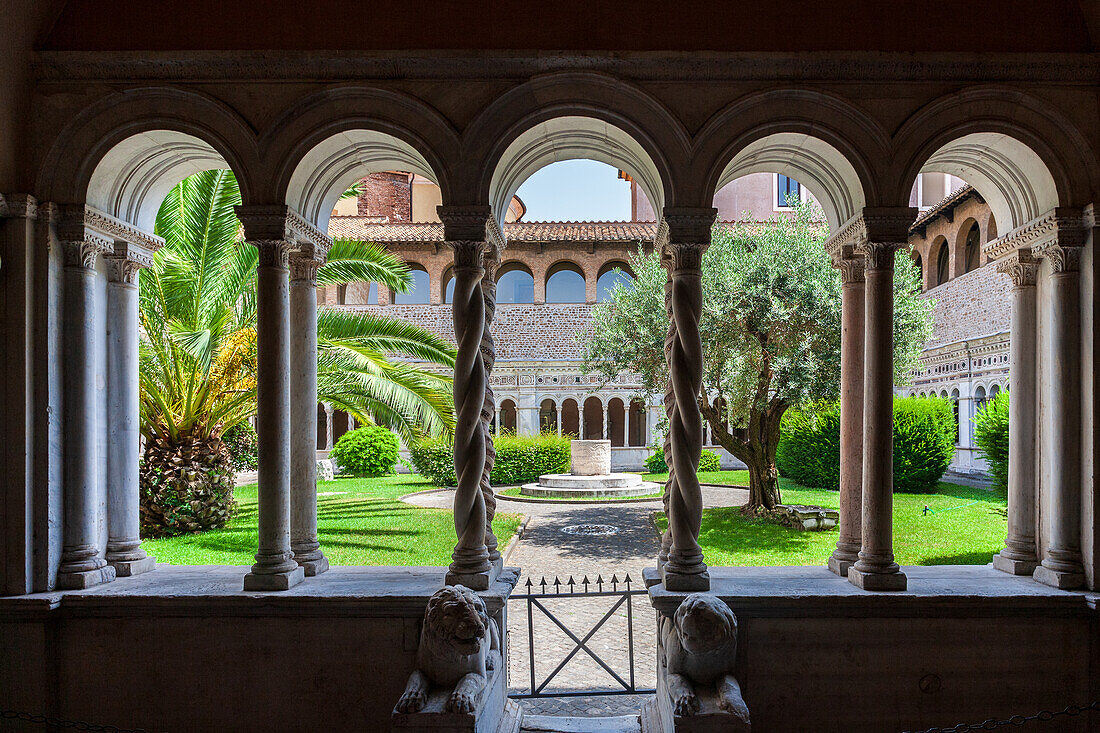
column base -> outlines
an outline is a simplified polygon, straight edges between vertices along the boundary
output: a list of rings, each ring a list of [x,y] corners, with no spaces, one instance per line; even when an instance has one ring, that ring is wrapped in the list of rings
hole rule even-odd
[[[665,589],[669,591],[689,592],[710,591],[710,577],[708,572],[704,571],[700,573],[686,574],[677,573],[670,570],[667,564],[661,568],[661,578]]]
[[[1085,585],[1085,577],[1083,573],[1074,571],[1066,571],[1054,570],[1039,564],[1034,570],[1033,577],[1035,581],[1054,588],[1067,590],[1080,588]]]
[[[305,577],[313,577],[327,571],[331,567],[327,558],[323,554],[319,559],[301,560],[297,560],[298,564],[304,571]]]
[[[57,577],[57,590],[83,590],[116,580],[116,569],[109,565],[105,566],[91,570],[75,572],[60,572]]]
[[[1020,576],[1027,576],[1032,575],[1038,566],[1038,562],[1034,560],[1021,560],[1009,558],[999,553],[992,557],[992,565],[996,570],[1010,574]]]
[[[147,556],[137,560],[108,560],[108,564],[115,569],[116,577],[129,577],[139,575],[154,570],[156,566],[156,561],[155,557]]]
[[[861,589],[869,591],[907,591],[907,578],[904,573],[899,571],[887,573],[872,573],[859,570],[854,564],[848,568],[847,577],[852,584]]]
[[[828,569],[835,574],[842,577],[848,577],[849,569],[855,564],[856,560],[841,559],[835,556],[830,556],[827,562]]]
[[[277,591],[286,590],[302,582],[305,576],[304,568],[299,566],[287,571],[270,574],[258,574],[250,571],[244,578],[243,591]]]

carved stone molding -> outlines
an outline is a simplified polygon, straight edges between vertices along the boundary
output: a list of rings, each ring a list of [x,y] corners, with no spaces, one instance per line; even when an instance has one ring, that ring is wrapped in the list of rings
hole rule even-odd
[[[894,266],[895,255],[898,250],[907,245],[897,242],[886,242],[868,241],[855,246],[855,252],[863,256],[866,271],[883,270],[892,270]]]
[[[97,256],[113,251],[113,241],[88,231],[81,239],[62,239],[62,245],[65,267],[70,268],[94,269]]]
[[[115,241],[112,251],[105,255],[108,268],[108,279],[113,282],[136,284],[139,271],[152,266],[154,261],[153,253],[146,249],[132,243]]]
[[[275,267],[286,270],[289,266],[289,257],[292,246],[289,241],[280,239],[272,240],[249,240],[249,244],[257,247],[259,254],[258,266],[263,267]]]
[[[1033,250],[1036,256],[1049,261],[1054,274],[1077,272],[1080,270],[1083,251],[1083,247],[1079,245],[1067,245],[1051,242],[1038,247]]]
[[[663,222],[667,225],[669,242],[710,242],[712,228],[717,215],[717,208],[690,208],[666,207],[663,212]]]
[[[853,256],[858,246],[869,241],[895,242],[904,243],[908,241],[909,228],[917,217],[917,209],[910,207],[888,207],[872,208],[868,207],[863,209],[842,225],[826,242],[825,248],[834,259],[841,259]]]
[[[858,257],[847,257],[838,260],[834,260],[834,267],[840,270],[842,283],[846,284],[853,283],[862,283],[865,279],[865,259]]]
[[[1016,250],[996,263],[996,271],[1009,275],[1014,287],[1032,287],[1036,285],[1039,263],[1027,248]]]
[[[448,240],[447,244],[454,250],[454,269],[475,270],[483,273],[487,244],[482,240]]]
[[[327,248],[323,249],[311,243],[300,244],[289,253],[289,265],[292,281],[307,281],[316,284],[319,269],[325,262],[327,258]]]
[[[333,240],[288,206],[284,205],[237,205],[235,211],[243,226],[246,240],[266,241],[283,240],[301,247],[311,247],[326,254],[331,247]]]
[[[437,212],[444,225],[445,239],[449,241],[474,240],[485,242],[493,236],[494,230],[502,246],[503,236],[495,223],[490,206],[467,206],[441,205],[437,207]]]
[[[662,262],[671,274],[675,275],[701,272],[702,258],[709,245],[709,240],[701,242],[670,242],[666,247],[662,257]]]
[[[12,194],[8,195],[0,194],[0,218],[13,218],[36,219],[38,214],[38,202],[34,197],[26,194]]]
[[[1055,243],[1065,246],[1082,246],[1086,232],[1086,218],[1080,210],[1060,207],[1048,212],[1007,233],[1003,236],[988,243],[983,249],[989,259],[999,259],[1018,249],[1029,249],[1037,255],[1040,249]]]

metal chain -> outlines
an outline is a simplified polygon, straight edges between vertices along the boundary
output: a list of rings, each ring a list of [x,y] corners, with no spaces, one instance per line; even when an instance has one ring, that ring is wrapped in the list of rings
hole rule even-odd
[[[79,721],[65,720],[42,715],[33,715],[29,713],[0,709],[0,720],[16,720],[39,725],[61,728],[67,728],[84,731],[92,731],[100,733],[148,733],[145,729],[139,728],[130,729],[109,725],[101,725]]]
[[[1100,701],[1095,701],[1090,704],[1081,706],[1075,705],[1070,705],[1059,711],[1052,711],[1044,710],[1029,716],[1017,714],[1003,720],[992,718],[976,723],[960,723],[952,727],[933,727],[917,731],[905,731],[905,733],[966,733],[972,731],[992,730],[1010,725],[1019,727],[1033,721],[1048,722],[1060,716],[1077,716],[1085,712],[1100,711]]]

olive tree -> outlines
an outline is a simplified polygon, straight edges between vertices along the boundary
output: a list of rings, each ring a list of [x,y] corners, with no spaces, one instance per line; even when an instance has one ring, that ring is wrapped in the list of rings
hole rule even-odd
[[[817,209],[798,203],[791,214],[767,221],[714,226],[711,245],[703,259],[703,311],[700,324],[704,359],[703,387],[697,401],[719,445],[748,466],[751,493],[745,512],[772,508],[781,501],[775,459],[782,417],[788,408],[817,400],[838,398],[840,377],[841,281],[823,246],[827,233]],[[657,253],[645,253],[640,247],[629,263],[635,275],[632,286],[617,285],[608,301],[594,307],[593,326],[585,341],[585,369],[610,379],[623,371],[640,372],[647,393],[662,393],[668,376],[663,347],[667,328],[664,305],[666,275]],[[900,384],[906,380],[931,332],[931,303],[920,296],[920,274],[911,259],[901,253],[895,268],[895,378]]]

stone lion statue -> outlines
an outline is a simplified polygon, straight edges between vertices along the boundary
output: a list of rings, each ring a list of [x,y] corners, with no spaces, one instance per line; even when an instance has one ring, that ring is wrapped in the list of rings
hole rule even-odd
[[[495,621],[489,618],[483,600],[469,588],[459,585],[445,587],[433,594],[427,605],[416,660],[417,667],[410,676],[404,692],[396,706],[397,711],[403,713],[419,712],[424,706],[431,686],[454,689],[446,704],[447,711],[472,714],[478,695],[487,683],[487,671],[495,668],[499,658],[500,641]]]
[[[672,618],[662,617],[663,658],[659,661],[666,669],[666,681],[674,713],[679,716],[689,716],[699,712],[701,706],[697,691],[709,686],[714,690],[718,707],[748,724],[749,712],[743,698],[739,684],[732,673],[736,657],[737,635],[737,620],[729,606],[715,596],[696,592],[688,596],[681,604]]]

